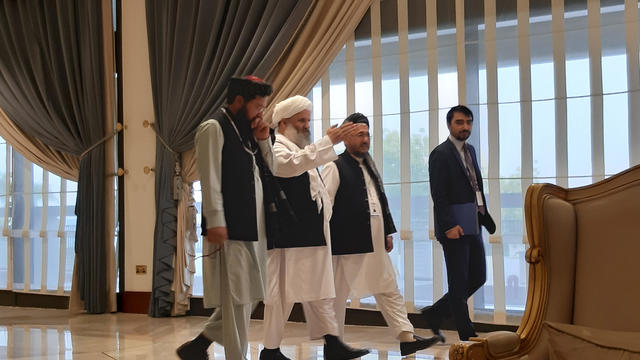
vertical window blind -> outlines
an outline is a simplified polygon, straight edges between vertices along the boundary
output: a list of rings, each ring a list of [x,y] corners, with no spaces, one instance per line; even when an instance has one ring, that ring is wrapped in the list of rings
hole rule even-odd
[[[471,141],[478,151],[489,208],[499,228],[494,235],[484,234],[487,265],[487,283],[468,301],[474,320],[498,323],[518,323],[526,305],[528,267],[524,258],[527,244],[523,208],[524,194],[531,183],[548,182],[567,187],[583,186],[605,178],[640,162],[640,89],[637,0],[376,0],[324,75],[307,96],[314,102],[312,127],[313,140],[319,140],[331,125],[341,123],[348,114],[357,111],[367,115],[371,123],[371,151],[382,175],[393,216],[399,230],[391,256],[398,273],[398,284],[411,312],[431,304],[447,291],[446,269],[441,246],[434,238],[432,207],[428,175],[428,153],[448,136],[445,115],[449,108],[459,103],[468,105],[476,115]],[[351,299],[350,307],[375,309],[375,298]],[[194,295],[202,295],[201,263],[198,259]],[[200,199],[199,184],[195,184],[196,200]],[[344,151],[344,145],[336,145],[337,153]],[[201,241],[196,251],[201,254]]]

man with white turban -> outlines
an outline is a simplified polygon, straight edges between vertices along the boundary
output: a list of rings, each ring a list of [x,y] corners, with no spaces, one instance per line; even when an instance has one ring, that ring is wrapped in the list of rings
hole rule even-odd
[[[358,129],[356,124],[330,128],[322,139],[311,145],[309,128],[312,104],[306,97],[295,96],[277,104],[274,110],[271,126],[277,129],[276,139],[273,147],[276,165],[274,175],[287,198],[295,218],[291,225],[281,229],[280,236],[267,243],[267,294],[265,299],[264,348],[259,356],[261,360],[284,360],[288,358],[282,354],[279,348],[283,336],[284,326],[295,302],[302,303],[311,340],[325,338],[324,358],[330,360],[357,358],[367,354],[368,350],[354,349],[341,342],[333,304],[335,295],[331,253],[330,225],[332,206],[317,167],[338,158],[333,146]]]

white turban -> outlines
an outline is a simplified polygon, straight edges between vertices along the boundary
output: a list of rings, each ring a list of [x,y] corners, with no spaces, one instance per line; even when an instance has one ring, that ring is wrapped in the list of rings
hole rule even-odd
[[[271,123],[271,127],[275,129],[278,125],[281,120],[289,118],[304,110],[312,111],[312,102],[305,97],[298,95],[296,95],[280,102],[275,106],[272,117]]]

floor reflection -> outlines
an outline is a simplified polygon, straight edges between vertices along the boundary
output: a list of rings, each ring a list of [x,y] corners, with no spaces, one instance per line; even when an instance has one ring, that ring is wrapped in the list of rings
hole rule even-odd
[[[176,359],[175,349],[183,342],[199,333],[205,320],[205,317],[151,318],[145,315],[133,314],[71,315],[68,311],[60,310],[0,307],[0,359]],[[396,342],[386,327],[347,326],[345,340],[353,346],[370,348],[373,352],[361,359],[372,360],[402,359]],[[286,328],[282,349],[283,353],[292,359],[303,360],[315,360],[324,359],[322,342],[316,341],[308,341],[305,324],[289,323]],[[252,360],[258,360],[263,330],[261,321],[253,321],[251,325],[248,358]],[[448,359],[448,344],[439,345],[405,358],[410,359]],[[224,348],[215,343],[210,349],[210,359],[224,359]],[[446,332],[447,339],[451,342],[457,341],[456,333]],[[418,330],[419,335],[429,336],[430,331]]]

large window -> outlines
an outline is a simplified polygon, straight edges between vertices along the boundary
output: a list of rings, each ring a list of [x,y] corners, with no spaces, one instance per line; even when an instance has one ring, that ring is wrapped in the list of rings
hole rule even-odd
[[[0,138],[0,223],[2,230],[0,243],[0,289],[45,293],[61,294],[70,291],[73,271],[76,218],[74,211],[76,201],[77,183],[63,179],[31,163]]]
[[[514,1],[464,1],[464,24],[457,23],[454,1],[399,0],[395,1],[376,1],[350,39],[309,95],[314,104],[313,121],[314,139],[320,138],[328,125],[338,122],[352,110],[364,113],[371,121],[373,154],[381,170],[393,216],[399,230],[392,259],[397,268],[399,286],[410,309],[429,305],[447,290],[446,276],[441,247],[433,237],[427,163],[430,150],[449,135],[443,115],[463,97],[475,113],[475,136],[470,140],[478,150],[487,192],[496,191],[489,209],[498,217],[499,231],[494,237],[484,233],[487,264],[487,284],[472,298],[476,318],[505,322],[511,314],[516,321],[525,308],[527,290],[526,237],[523,208],[524,191],[533,182],[547,182],[571,186],[586,185],[629,167],[629,126],[628,103],[626,35],[625,11],[638,11],[625,8],[623,0],[602,1],[600,7],[587,9],[587,0],[565,1],[560,18],[554,17],[550,0],[530,0],[524,10]],[[354,302],[355,306],[366,307],[375,300],[371,298]],[[589,18],[599,20],[600,28],[589,28]],[[494,23],[485,23],[486,12],[493,12]],[[564,61],[564,74],[558,71],[557,61]],[[462,49],[466,61],[457,62]],[[487,39],[487,26],[495,30]],[[566,94],[556,94],[558,88],[565,89]],[[464,44],[457,34],[464,31]],[[553,33],[559,23],[562,32]],[[437,66],[429,66],[429,61],[435,61]],[[428,46],[437,43],[435,51]]]
[[[459,103],[462,95],[475,114],[474,135],[470,140],[478,151],[490,209],[499,227],[495,235],[484,234],[487,265],[487,283],[472,299],[475,318],[483,321],[518,322],[526,304],[528,268],[524,258],[527,245],[523,210],[524,194],[530,183],[545,182],[572,187],[588,184],[625,169],[630,165],[629,129],[637,120],[629,117],[627,62],[629,58],[626,40],[632,27],[624,15],[636,11],[629,19],[638,19],[638,8],[627,9],[623,0],[602,0],[598,8],[587,8],[587,0],[566,0],[561,8],[552,8],[550,0],[513,1],[509,0],[464,0],[464,24],[456,23],[456,2],[445,0],[375,0],[373,5],[322,78],[307,96],[314,102],[312,128],[313,140],[319,140],[330,125],[340,122],[353,111],[362,112],[370,118],[372,139],[371,151],[381,171],[393,217],[399,231],[391,257],[398,276],[398,284],[410,310],[431,304],[447,291],[446,274],[441,246],[433,237],[433,224],[427,165],[430,150],[449,135],[444,116],[450,107]],[[351,306],[369,308],[376,306],[373,298],[352,300]],[[201,294],[201,267],[198,263],[193,295]],[[589,18],[599,20],[600,27],[589,28]],[[466,61],[457,61],[462,50]],[[345,146],[339,145],[335,151],[342,152]],[[196,197],[199,201],[199,189],[196,184]],[[464,31],[464,40],[457,35]]]

